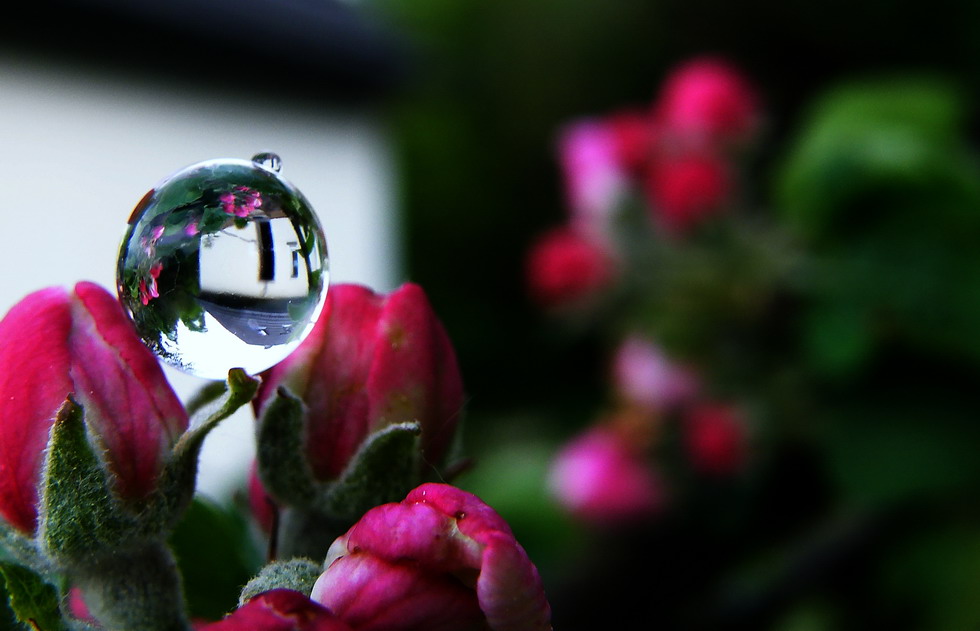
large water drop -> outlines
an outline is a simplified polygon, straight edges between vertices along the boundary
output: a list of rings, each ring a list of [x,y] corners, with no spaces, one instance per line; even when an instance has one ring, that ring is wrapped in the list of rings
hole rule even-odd
[[[120,251],[117,272],[118,294],[146,345],[167,363],[193,375],[211,379],[224,379],[229,369],[239,367],[253,375],[275,365],[295,349],[312,328],[323,305],[328,284],[327,245],[316,214],[302,194],[279,174],[280,157],[269,153],[256,155],[252,161],[229,159],[208,160],[179,170],[146,194],[133,211]]]

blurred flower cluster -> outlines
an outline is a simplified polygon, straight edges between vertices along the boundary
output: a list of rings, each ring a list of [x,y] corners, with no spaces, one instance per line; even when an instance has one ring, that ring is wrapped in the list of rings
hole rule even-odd
[[[689,468],[704,476],[735,476],[743,467],[749,440],[749,422],[739,402],[717,396],[692,357],[665,348],[656,326],[623,313],[636,301],[662,293],[664,286],[650,286],[651,265],[672,267],[653,271],[656,276],[698,273],[692,252],[711,246],[710,239],[727,238],[719,220],[732,221],[742,201],[738,186],[746,155],[759,137],[763,120],[760,98],[748,79],[736,68],[722,59],[706,57],[689,61],[672,71],[653,102],[644,108],[618,111],[606,116],[576,120],[563,129],[558,140],[558,156],[566,192],[567,222],[541,236],[528,254],[528,288],[536,302],[554,318],[584,318],[614,325],[618,338],[609,365],[610,408],[600,421],[573,441],[558,455],[549,479],[551,492],[573,513],[587,521],[607,526],[653,518],[669,500],[670,486],[656,464],[656,451],[670,433],[678,433]],[[695,290],[686,276],[675,281],[679,292]],[[695,297],[676,294],[662,296],[664,300],[680,301]],[[728,291],[726,287],[704,287],[710,292]]]
[[[980,557],[954,558],[953,546],[975,546],[980,528],[970,495],[980,489],[976,450],[980,444],[968,384],[980,361],[972,319],[980,315],[980,262],[970,241],[980,236],[980,160],[964,125],[964,102],[954,86],[930,77],[875,78],[838,85],[812,104],[779,146],[767,135],[773,124],[763,91],[744,72],[724,58],[697,57],[669,69],[649,104],[571,120],[557,134],[557,161],[565,193],[566,220],[530,241],[525,268],[527,293],[548,325],[574,341],[589,337],[601,350],[600,402],[586,414],[592,421],[564,424],[562,442],[552,448],[543,485],[571,525],[586,532],[555,554],[564,560],[552,602],[574,629],[598,624],[603,615],[582,602],[588,597],[642,603],[622,609],[622,619],[677,628],[869,628],[888,620],[898,628],[958,629],[976,625],[980,611],[963,599]],[[928,586],[937,579],[962,596]]]

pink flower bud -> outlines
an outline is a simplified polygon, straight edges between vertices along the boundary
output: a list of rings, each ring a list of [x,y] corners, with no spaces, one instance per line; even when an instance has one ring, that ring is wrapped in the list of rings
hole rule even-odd
[[[32,533],[36,526],[38,493],[43,455],[55,414],[70,394],[83,407],[87,423],[105,452],[113,487],[123,501],[137,502],[150,494],[176,440],[187,427],[188,419],[184,408],[169,385],[154,355],[141,343],[117,299],[96,284],[84,282],[76,285],[73,294],[57,287],[36,291],[17,303],[0,322],[0,516],[22,532]]]
[[[612,284],[616,273],[614,260],[603,246],[569,227],[559,227],[546,232],[532,246],[527,259],[527,271],[529,290],[535,300],[545,308],[563,308],[587,306],[598,297],[601,292]]]
[[[307,456],[315,477],[326,481],[338,477],[368,434],[392,424],[417,421],[422,426],[422,447],[426,461],[437,464],[448,451],[463,404],[463,385],[454,350],[446,332],[419,286],[409,283],[387,296],[376,294],[366,287],[350,284],[332,285],[315,329],[288,358],[267,372],[255,404],[259,408],[280,385],[284,385],[307,404]]]
[[[693,467],[704,474],[725,476],[735,473],[743,466],[746,455],[746,431],[743,420],[736,409],[732,406],[720,404],[700,404],[689,411],[685,419],[684,430],[685,441]]]
[[[550,629],[550,609],[537,571],[503,519],[476,496],[446,484],[425,484],[412,491],[402,502],[382,505],[367,512],[347,533],[336,540],[328,552],[325,571],[314,585],[311,598],[327,607],[358,631],[451,631],[486,629],[493,631],[529,631]]]
[[[329,610],[314,602],[299,592],[286,589],[276,589],[258,595],[221,621],[197,627],[198,631],[354,631],[350,626],[335,617]]]
[[[614,354],[612,369],[612,382],[619,395],[629,403],[648,408],[661,409],[674,407],[690,399],[697,391],[699,387],[696,375],[691,371],[670,361],[659,346],[639,336],[631,336],[622,342]]]
[[[680,156],[665,156],[651,165],[644,183],[646,192],[651,204],[654,217],[668,233],[685,233],[711,215],[720,211],[730,195],[732,186],[728,165],[718,157],[707,154],[688,154]]]
[[[677,67],[667,78],[654,108],[655,117],[668,137],[684,146],[702,148],[711,148],[745,139],[756,127],[759,118],[756,92],[739,71],[725,60],[705,57],[692,60]]]
[[[571,514],[586,522],[601,526],[613,526],[637,521],[650,517],[662,506],[664,499],[662,484],[648,459],[621,435],[609,427],[601,426],[591,429],[566,445],[556,456],[550,472],[548,482],[551,493]]]

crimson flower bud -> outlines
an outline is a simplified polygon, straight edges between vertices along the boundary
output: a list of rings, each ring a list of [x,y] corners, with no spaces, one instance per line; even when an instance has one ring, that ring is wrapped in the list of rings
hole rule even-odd
[[[464,393],[461,376],[450,340],[419,285],[407,283],[387,296],[377,294],[365,287],[352,284],[333,285],[328,293],[324,309],[311,334],[290,356],[266,373],[256,403],[258,410],[280,386],[285,386],[305,403],[306,456],[315,478],[329,481],[341,474],[365,439],[376,430],[398,423],[417,422],[421,427],[421,446],[427,462],[438,463],[448,451],[463,404]]]
[[[598,298],[599,294],[613,283],[616,273],[614,260],[605,247],[596,241],[571,228],[563,226],[549,230],[532,245],[527,261],[527,280],[532,297],[543,307],[549,309],[559,309],[587,307]]]
[[[731,405],[702,403],[690,409],[686,415],[684,427],[685,443],[694,468],[708,475],[724,476],[735,473],[743,466],[746,455],[746,431],[743,420],[737,410]]]
[[[665,134],[681,146],[711,149],[745,139],[756,127],[759,116],[755,90],[736,68],[726,60],[708,57],[691,60],[675,68],[666,79],[654,107],[654,115]]]
[[[353,631],[350,626],[338,619],[327,609],[317,604],[299,592],[286,589],[275,589],[258,595],[221,621],[197,627],[198,631]]]
[[[711,215],[721,210],[731,193],[732,183],[728,165],[718,156],[707,154],[687,154],[678,156],[665,156],[651,164],[644,184],[654,217],[664,229],[671,233],[685,233]]]
[[[610,427],[598,426],[575,438],[560,450],[551,467],[548,483],[550,491],[562,506],[578,519],[599,526],[612,526],[626,524],[650,517],[663,505],[664,495],[661,480],[644,454],[638,452],[626,437]]]
[[[645,112],[629,110],[624,110],[612,114],[607,120],[614,142],[616,159],[623,170],[633,175],[640,173],[652,157],[658,140],[658,131],[651,116]]]
[[[58,287],[35,291],[16,304],[0,322],[0,517],[23,533],[32,534],[37,527],[39,487],[44,450],[57,412],[70,394],[84,410],[86,422],[104,454],[112,489],[123,502],[137,503],[156,489],[157,480],[177,439],[188,426],[188,416],[151,352],[141,343],[124,311],[114,296],[92,282],[77,283],[72,294]]]
[[[316,583],[310,596],[358,631],[461,631],[465,630],[526,631],[550,629],[550,609],[537,571],[504,520],[476,496],[446,484],[425,484],[410,492],[404,501],[374,507],[330,547],[325,564],[326,569]]]

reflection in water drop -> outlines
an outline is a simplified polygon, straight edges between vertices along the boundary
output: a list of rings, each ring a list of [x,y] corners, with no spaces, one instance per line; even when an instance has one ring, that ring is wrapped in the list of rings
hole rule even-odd
[[[144,342],[166,362],[193,375],[222,380],[230,368],[241,367],[251,374],[263,371],[288,355],[310,331],[323,305],[328,281],[326,243],[316,216],[303,196],[277,173],[281,160],[274,154],[258,154],[253,160],[214,160],[193,165],[175,174],[145,196],[135,209],[120,252],[117,279],[120,299],[128,309]]]

